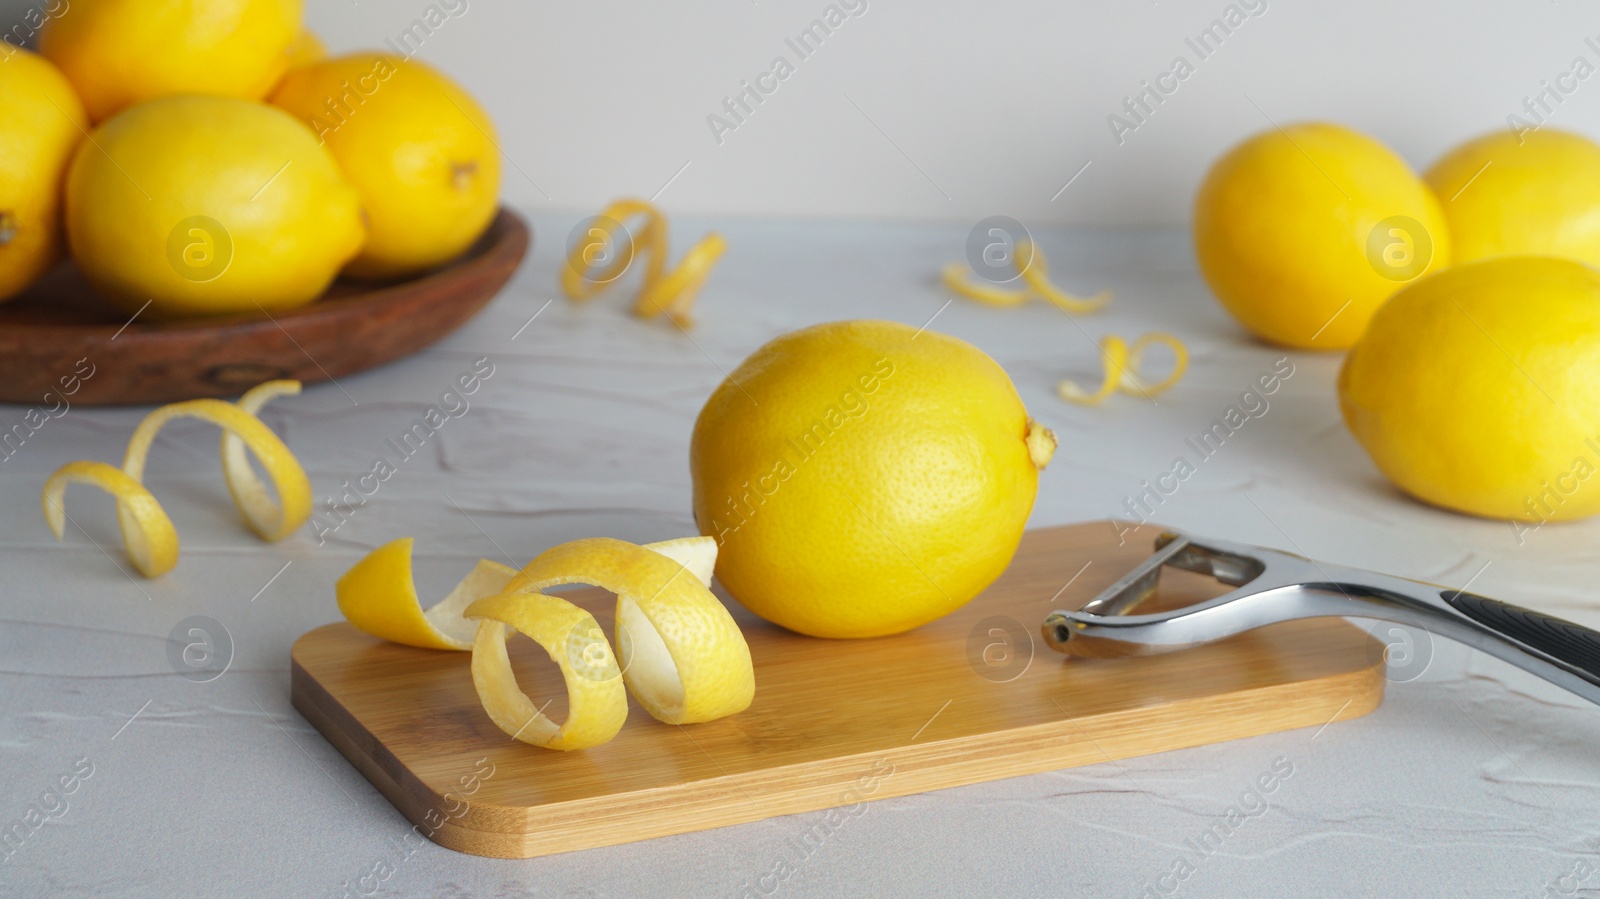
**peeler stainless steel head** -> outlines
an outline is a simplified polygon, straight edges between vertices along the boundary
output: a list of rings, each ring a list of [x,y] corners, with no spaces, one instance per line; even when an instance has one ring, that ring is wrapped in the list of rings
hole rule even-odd
[[[1541,677],[1600,705],[1600,633],[1562,619],[1459,590],[1344,566],[1316,562],[1291,553],[1164,531],[1155,541],[1156,552],[1077,611],[1052,611],[1041,627],[1047,644],[1071,657],[1108,658],[1154,654],[1197,646],[1280,621],[1331,616],[1373,618],[1414,626],[1474,647]],[[1127,614],[1156,591],[1162,568],[1168,566],[1208,575],[1236,589],[1206,601],[1158,614]]]

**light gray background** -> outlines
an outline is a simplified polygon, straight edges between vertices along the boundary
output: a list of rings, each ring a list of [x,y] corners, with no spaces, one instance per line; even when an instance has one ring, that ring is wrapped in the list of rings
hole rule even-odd
[[[780,54],[796,57],[784,44],[825,11],[827,0],[717,0],[695,3],[454,1],[462,11],[424,40],[418,57],[447,71],[481,99],[496,121],[507,156],[506,195],[522,205],[589,211],[620,195],[650,196],[678,174],[664,200],[669,211],[962,220],[1003,213],[1031,223],[1141,224],[1186,222],[1194,186],[1210,160],[1247,133],[1298,119],[1325,118],[1369,131],[1421,168],[1458,141],[1496,127],[1582,55],[1600,66],[1600,56],[1583,38],[1600,34],[1595,6],[1578,0],[1265,1],[1142,126],[1119,146],[1105,119],[1181,54],[1198,59],[1185,44],[1231,5],[1223,0],[1125,0],[1119,3],[925,0],[866,0],[866,13],[847,21],[720,147],[705,119]],[[313,0],[306,18],[335,53],[381,46],[426,13],[423,0]],[[1580,82],[1551,119],[1552,125],[1600,133],[1599,74]],[[0,0],[0,21],[17,19],[30,0]],[[1059,190],[1088,164],[1069,191]]]
[[[1182,221],[1203,164],[1228,143],[1275,120],[1322,116],[1368,128],[1420,164],[1462,136],[1502,125],[1523,96],[1568,67],[1600,20],[1582,4],[1270,4],[1119,149],[1103,119],[1225,4],[871,4],[719,148],[703,118],[825,4],[733,0],[686,9],[598,4],[478,3],[428,41],[422,53],[483,97],[502,129],[509,199],[532,215],[539,243],[511,287],[473,323],[411,360],[275,403],[265,414],[306,464],[319,498],[368,468],[375,453],[480,356],[497,368],[471,407],[322,548],[308,530],[267,546],[239,526],[219,478],[214,429],[180,422],[158,440],[148,478],[184,537],[179,569],[154,583],[126,575],[109,500],[75,489],[68,508],[83,529],[54,544],[39,515],[38,488],[49,472],[71,458],[116,459],[142,410],[72,410],[0,465],[0,827],[16,821],[80,757],[96,766],[67,807],[0,866],[0,895],[332,895],[370,870],[408,825],[289,705],[287,652],[299,633],[337,618],[331,582],[367,550],[404,533],[418,538],[420,592],[436,596],[497,544],[519,558],[580,534],[656,540],[689,532],[686,444],[694,412],[725,371],[768,338],[811,322],[868,315],[922,324],[971,340],[1006,365],[1030,409],[1063,438],[1041,490],[1034,525],[1106,518],[1280,357],[1233,326],[1197,279]],[[1526,896],[1600,890],[1600,783],[1594,759],[1600,723],[1593,707],[1485,658],[1440,642],[1403,664],[1377,713],[1315,729],[875,803],[781,885],[778,896],[1141,894],[1280,757],[1295,774],[1178,889],[1181,896],[1303,895]],[[1547,527],[1519,542],[1508,525],[1451,515],[1407,501],[1382,481],[1340,424],[1332,390],[1337,357],[1294,352],[1296,372],[1261,416],[1185,483],[1160,516],[1171,525],[1496,594],[1596,626],[1597,523]],[[523,896],[741,895],[818,816],[809,815],[531,861],[486,861],[431,846],[402,862],[378,895]],[[656,193],[669,210],[718,212],[676,219],[674,247],[715,226],[731,247],[706,289],[694,334],[627,317],[617,296],[577,309],[556,296],[557,246],[577,220],[616,195]],[[933,279],[977,218],[1001,211],[1029,222],[1068,287],[1118,291],[1110,310],[1075,322],[1042,305],[1005,313],[952,302]],[[1190,376],[1156,405],[1126,396],[1087,410],[1054,399],[1056,379],[1095,371],[1094,337],[1160,328],[1182,334],[1195,354]],[[376,45],[420,13],[422,4],[328,1],[309,15],[335,50]],[[167,660],[167,634],[191,614],[215,618],[236,643],[229,671],[207,685],[181,679]],[[1595,121],[1586,81],[1555,119],[1576,128]],[[792,221],[792,216],[949,219],[944,225]],[[1169,226],[1110,232],[1049,229],[1048,222]]]

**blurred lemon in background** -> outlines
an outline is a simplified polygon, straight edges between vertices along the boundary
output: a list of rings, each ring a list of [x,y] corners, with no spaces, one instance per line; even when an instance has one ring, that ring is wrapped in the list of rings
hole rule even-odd
[[[328,55],[325,47],[316,34],[307,29],[302,29],[287,51],[288,59],[285,71],[301,67],[325,59]]]
[[[8,47],[9,57],[0,57],[0,180],[0,301],[16,295],[52,266],[62,253],[60,197],[63,179],[73,151],[86,133],[88,123],[83,107],[66,78],[49,61],[29,51]]]
[[[94,287],[131,314],[150,300],[148,315],[156,318],[283,309],[305,304],[318,297],[360,247],[363,237],[358,196],[331,156],[302,124],[281,110],[257,102],[184,95],[142,103],[103,123],[75,155],[66,184],[66,217],[71,249]]]
[[[363,253],[346,269],[349,274],[369,278],[395,278],[435,267],[460,255],[483,233],[495,214],[500,176],[500,161],[491,121],[470,95],[442,74],[416,60],[378,54],[354,54],[292,70],[274,92],[270,101],[303,120],[326,144],[359,190],[370,233]]]
[[[1440,208],[1431,191],[1404,161],[1377,140],[1333,123],[1305,123],[1259,133],[1231,149],[1213,165],[1201,184],[1195,203],[1193,234],[1200,271],[1223,306],[1250,331],[1271,342],[1295,348],[1342,349],[1354,342],[1375,310],[1402,284],[1445,266],[1451,258],[1450,240]]]
[[[1424,177],[1441,202],[1451,232],[1454,261],[1466,262],[1499,255],[1551,255],[1600,266],[1600,146],[1580,135],[1546,129],[1515,134],[1508,130],[1495,131],[1458,146],[1437,161]]]
[[[39,37],[40,52],[59,66],[80,95],[92,121],[101,121],[134,103],[172,94],[198,94],[260,99],[274,86],[289,62],[289,49],[301,30],[301,0],[73,0],[65,14],[46,20]]]
[[[1600,272],[1570,260],[1533,257],[1501,257],[1452,267],[1402,290],[1380,308],[1345,360],[1338,383],[1344,421],[1383,473],[1408,493],[1436,505],[1481,516],[1528,521],[1578,518],[1600,510],[1600,421]]]
[[[1038,475],[1055,449],[1055,436],[1031,420],[1005,371],[981,350],[954,338],[888,321],[848,321],[818,325],[778,337],[753,353],[714,391],[695,422],[690,453],[695,518],[702,533],[719,539],[716,574],[731,594],[754,613],[799,633],[824,637],[870,637],[906,631],[960,608],[1006,569],[1018,545],[1036,496]]]

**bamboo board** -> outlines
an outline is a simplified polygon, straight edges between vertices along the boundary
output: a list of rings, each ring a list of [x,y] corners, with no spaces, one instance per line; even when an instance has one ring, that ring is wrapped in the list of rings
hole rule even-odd
[[[1122,546],[1108,522],[1030,530],[1008,571],[968,607],[909,634],[863,641],[825,641],[794,635],[734,608],[751,648],[758,687],[753,706],[739,716],[690,727],[661,725],[635,706],[618,738],[595,749],[561,753],[514,742],[491,723],[475,695],[467,653],[431,651],[384,643],[339,622],[304,634],[292,648],[292,697],[295,707],[431,840],[462,852],[495,857],[530,857],[701,830],[879,799],[1328,723],[1363,715],[1381,702],[1385,680],[1381,644],[1339,618],[1287,622],[1188,651],[1135,659],[1067,661],[1044,644],[1037,628],[1049,610],[1078,607],[1150,553],[1156,525],[1133,531]],[[521,637],[510,645],[520,682],[537,704],[556,698],[551,716],[561,721],[562,683],[538,647]],[[1166,569],[1162,589],[1143,609],[1185,604],[1227,589],[1197,575]],[[597,589],[562,594],[591,610],[609,628],[613,598]]]

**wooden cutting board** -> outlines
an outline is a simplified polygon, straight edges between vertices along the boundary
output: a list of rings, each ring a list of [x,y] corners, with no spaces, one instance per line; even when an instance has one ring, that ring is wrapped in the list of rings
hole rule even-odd
[[[295,707],[417,826],[417,833],[458,851],[494,857],[533,857],[832,808],[858,814],[861,802],[1350,719],[1378,707],[1385,685],[1382,645],[1339,618],[1287,622],[1188,651],[1135,659],[1069,661],[1044,645],[1037,628],[1049,610],[1079,607],[1150,553],[1156,525],[1132,531],[1122,546],[1108,522],[1030,530],[1008,572],[966,608],[906,635],[859,641],[829,641],[794,635],[734,607],[750,645],[758,688],[751,709],[721,721],[684,727],[659,724],[635,705],[622,732],[605,746],[562,754],[513,741],[492,724],[474,694],[468,655],[386,644],[340,622],[305,633],[292,648],[292,697]],[[510,645],[520,681],[537,705],[556,698],[549,715],[564,718],[562,684],[554,666],[532,642],[520,637]],[[1198,575],[1167,569],[1149,610],[1216,596],[1226,589]],[[594,612],[609,629],[614,601],[609,593],[588,589],[562,594]]]

